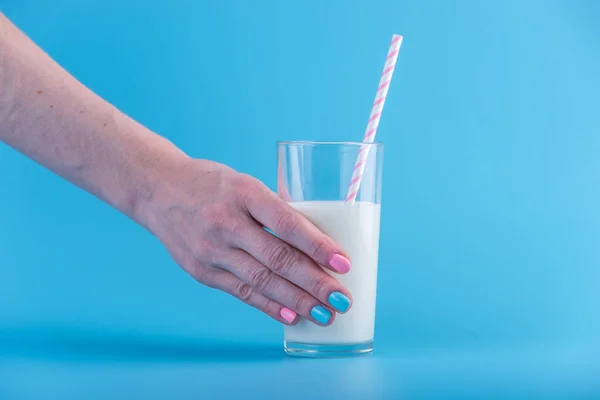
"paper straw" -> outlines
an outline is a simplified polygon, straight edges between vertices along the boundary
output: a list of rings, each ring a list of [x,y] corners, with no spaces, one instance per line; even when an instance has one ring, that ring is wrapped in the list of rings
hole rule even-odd
[[[363,138],[363,143],[373,143],[377,130],[393,74],[403,37],[399,35],[393,35],[389,48],[381,77],[369,118],[365,134]],[[349,185],[345,202],[349,204],[354,204],[358,193],[368,157],[370,146],[361,146],[354,166],[351,180]]]

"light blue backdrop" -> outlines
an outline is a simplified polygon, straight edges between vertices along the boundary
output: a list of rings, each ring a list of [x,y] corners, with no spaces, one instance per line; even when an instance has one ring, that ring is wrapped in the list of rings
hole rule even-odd
[[[404,34],[405,38],[377,138],[386,143],[376,344],[380,355],[363,364],[323,364],[367,369],[373,375],[391,378],[386,387],[370,381],[350,393],[398,394],[392,375],[416,375],[414,382],[424,382],[430,377],[459,393],[469,385],[465,374],[449,378],[457,364],[439,354],[463,354],[483,349],[511,349],[527,359],[528,352],[548,354],[549,349],[567,348],[571,358],[600,349],[600,3],[594,1],[212,1],[103,0],[0,0],[0,9],[72,74],[129,115],[175,142],[191,155],[213,159],[252,174],[274,187],[275,140],[289,139],[360,140],[392,33]],[[130,338],[132,343],[157,337],[173,340],[230,341],[243,350],[258,344],[278,348],[282,329],[264,316],[223,294],[201,287],[177,268],[155,238],[101,202],[0,144],[0,356],[21,357],[46,337],[82,338],[96,344],[114,337]],[[577,383],[582,394],[593,388],[600,371],[595,364],[557,364],[556,375],[564,378],[563,370],[591,379]],[[10,394],[28,386],[23,383],[35,367],[5,367],[13,385],[4,386]],[[514,371],[512,364],[529,365],[509,357],[495,360],[503,372]],[[403,363],[387,354],[419,353],[419,361]],[[408,384],[408,393],[432,394],[428,385]],[[477,362],[486,365],[487,350],[464,370],[478,370]],[[47,356],[54,345],[41,345],[39,351]]]

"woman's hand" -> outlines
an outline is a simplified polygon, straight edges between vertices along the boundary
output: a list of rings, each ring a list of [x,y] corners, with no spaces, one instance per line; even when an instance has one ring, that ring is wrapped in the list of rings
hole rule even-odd
[[[351,306],[350,293],[318,266],[324,266],[341,273],[349,271],[350,263],[336,244],[258,181],[214,162],[190,159],[171,143],[140,125],[94,94],[71,76],[5,18],[0,15],[0,140],[105,201],[145,226],[161,240],[179,265],[202,283],[228,292],[282,322],[295,323],[298,314],[323,325],[333,322],[333,307],[344,313]],[[267,233],[262,227],[270,228],[279,238]]]
[[[297,314],[321,325],[327,325],[334,321],[335,311],[345,313],[351,306],[351,295],[340,283],[321,268],[325,267],[337,273],[346,273],[350,268],[350,262],[341,248],[306,219],[257,180],[217,163],[180,157],[167,168],[161,169],[153,179],[152,195],[144,206],[145,224],[162,242],[178,264],[198,281],[210,287],[225,291],[283,323],[292,324],[298,321]],[[265,231],[264,226],[274,232],[277,237]]]

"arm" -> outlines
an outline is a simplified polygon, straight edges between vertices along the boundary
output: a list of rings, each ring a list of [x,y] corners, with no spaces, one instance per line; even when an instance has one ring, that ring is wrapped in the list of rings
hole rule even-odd
[[[0,13],[0,140],[112,205],[152,232],[165,246],[176,262],[195,279],[208,286],[226,291],[283,323],[294,324],[298,314],[324,326],[334,320],[336,310],[327,302],[331,293],[338,292],[350,298],[348,291],[319,267],[327,267],[338,273],[346,273],[351,266],[343,250],[257,180],[212,161],[191,159],[169,142],[134,121],[97,96],[73,78],[4,17]],[[332,317],[313,319],[311,309],[321,305],[330,310]],[[266,232],[263,225],[275,232],[278,238]]]
[[[151,190],[148,178],[149,170],[156,168],[158,159],[185,157],[183,153],[165,139],[153,133],[131,119],[97,96],[72,77],[0,14],[0,140],[98,197],[142,223],[137,207],[143,197],[148,195]]]

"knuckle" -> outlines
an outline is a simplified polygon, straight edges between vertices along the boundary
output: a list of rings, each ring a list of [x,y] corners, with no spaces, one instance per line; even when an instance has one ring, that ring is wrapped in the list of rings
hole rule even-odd
[[[273,247],[268,258],[271,269],[276,272],[283,272],[289,270],[297,261],[298,256],[296,251],[292,248],[286,245],[278,245]]]
[[[251,280],[251,284],[253,288],[260,292],[264,292],[270,284],[273,278],[272,272],[265,268],[258,268],[252,275]]]
[[[248,201],[252,200],[256,194],[257,190],[257,180],[249,175],[245,174],[240,174],[234,183],[235,191],[237,193],[237,197],[241,200],[243,204],[248,204]]]
[[[246,226],[238,221],[235,221],[230,225],[229,229],[231,233],[234,238],[242,237],[244,234],[246,230]]]
[[[292,212],[285,211],[276,216],[275,221],[275,227],[280,235],[287,238],[291,238],[295,236],[297,232],[300,222],[300,218]]]
[[[234,294],[237,298],[246,303],[248,303],[253,293],[253,288],[249,285],[245,283],[241,282],[240,281],[235,288]]]
[[[246,191],[255,187],[257,180],[253,177],[247,174],[242,173],[238,175],[238,179],[236,180],[235,184],[237,188],[243,191]]]
[[[331,277],[328,275],[324,274],[316,279],[313,286],[313,293],[319,297],[321,297],[320,295],[328,293],[332,291],[331,288]]]
[[[277,311],[280,307],[277,302],[273,301],[275,300],[269,299],[267,298],[266,302],[264,306],[264,309],[266,313],[276,315],[278,314]]]
[[[209,234],[220,235],[226,232],[240,230],[240,225],[235,218],[232,218],[232,212],[225,204],[216,204],[207,208],[203,214],[207,231]]]
[[[305,314],[309,313],[311,308],[312,308],[312,303],[308,298],[307,296],[301,295],[294,295],[291,300],[291,303],[292,309]]]
[[[206,263],[210,265],[215,263],[219,257],[219,252],[217,247],[214,243],[209,240],[202,239],[193,247],[192,252],[195,262],[199,262]]]
[[[206,225],[212,230],[218,230],[222,228],[225,224],[226,210],[224,206],[220,204],[216,204],[208,207],[204,210],[203,214],[203,218]]]
[[[215,282],[214,277],[214,272],[212,269],[202,265],[197,262],[194,262],[194,266],[192,268],[192,273],[195,279],[209,287],[214,287]]]
[[[328,245],[322,240],[317,240],[312,242],[310,250],[311,251],[311,255],[315,256],[318,258],[323,258],[320,256],[325,256],[328,252]]]

